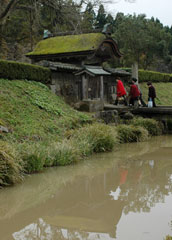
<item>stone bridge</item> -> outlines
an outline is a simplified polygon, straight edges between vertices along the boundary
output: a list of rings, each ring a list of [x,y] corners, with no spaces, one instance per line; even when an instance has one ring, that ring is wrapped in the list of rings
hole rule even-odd
[[[121,105],[116,106],[114,105],[108,104],[104,106],[104,109],[105,111],[110,110],[116,110],[119,114],[123,114],[129,112],[133,113],[132,114],[148,118],[154,118],[154,119],[163,121],[171,119],[172,121],[172,106],[159,106],[151,108],[145,107],[134,108],[132,107],[128,107]]]
[[[119,120],[119,116],[125,119],[130,119],[126,117],[130,117],[133,115],[132,114],[146,118],[151,118],[159,121],[163,123],[165,132],[172,132],[172,106],[158,106],[153,108],[143,107],[136,108],[132,107],[127,107],[123,105],[118,105],[118,106],[110,104],[105,104],[104,107],[104,112],[103,110],[100,116],[106,123],[114,122],[117,124]],[[133,113],[131,114],[130,114],[128,113]]]

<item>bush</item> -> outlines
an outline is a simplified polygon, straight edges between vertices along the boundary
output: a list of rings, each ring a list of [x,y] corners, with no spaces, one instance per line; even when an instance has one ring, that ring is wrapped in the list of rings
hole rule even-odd
[[[81,133],[80,134],[78,130],[77,136],[75,136],[75,137],[70,140],[72,140],[74,145],[78,150],[80,154],[82,157],[86,157],[92,154],[94,150],[92,142],[91,143],[88,136],[84,136],[84,137],[80,135]]]
[[[80,158],[78,149],[75,148],[72,143],[68,140],[66,140],[61,143],[57,143],[54,149],[53,165],[58,166],[63,166],[68,165],[74,163],[76,163]]]
[[[26,164],[25,165],[25,169],[26,173],[34,173],[39,172],[43,170],[43,164],[44,166],[43,159],[41,157],[40,153],[36,152],[32,153],[31,153],[24,157],[23,159]]]
[[[47,68],[42,67],[31,64],[22,63],[11,61],[0,60],[0,78],[3,78],[11,80],[17,79],[19,80],[23,79],[32,80],[44,83],[45,84],[49,82],[50,80],[51,75],[51,71]]]
[[[43,148],[44,147],[39,144],[40,143],[36,144],[30,144],[28,142],[21,144],[19,148],[18,149],[20,153],[22,159],[24,163],[24,169],[25,173],[34,173],[42,171],[44,166],[47,155],[47,154]]]
[[[86,143],[87,149],[88,150],[81,152],[85,155],[87,155],[92,152],[100,152],[111,151],[113,148],[116,142],[116,133],[115,128],[109,126],[104,124],[99,124],[88,125],[77,131],[75,133],[73,137],[74,138],[76,142],[78,142],[80,147],[83,149],[82,144],[82,143]]]
[[[18,155],[10,145],[5,142],[1,141],[0,142],[0,186],[10,185],[20,181],[22,178],[22,162],[19,158]]]
[[[117,128],[117,133],[118,133],[117,137],[120,143],[126,143],[135,142],[144,141],[148,139],[148,134],[147,130],[146,130],[143,128],[138,126],[138,127],[133,126],[129,125],[118,125]]]
[[[111,151],[113,148],[115,144],[115,139],[114,130],[113,128],[106,125],[100,124],[102,125],[97,124],[90,127],[90,129],[89,133],[92,139],[93,143],[93,151],[96,152],[100,152]]]
[[[143,118],[136,118],[130,121],[132,122],[130,122],[132,125],[138,127],[136,126],[140,126],[144,128],[148,131],[149,135],[152,136],[160,135],[162,132],[162,125],[161,127],[157,121],[153,119]]]
[[[49,142],[43,144],[38,143],[33,145],[26,142],[20,145],[18,149],[24,162],[24,167],[25,173],[34,173],[42,171],[44,167],[57,166],[62,166],[71,164],[79,160],[79,154],[78,148],[74,148],[70,140],[65,140],[62,142],[55,142],[51,143]]]
[[[82,159],[83,157],[91,155],[94,152],[100,152],[111,151],[113,148],[116,141],[117,143],[116,137],[116,133],[115,128],[102,124],[95,124],[91,125],[88,125],[77,130],[72,130],[68,131],[68,135],[66,139],[61,142],[49,143],[43,145],[39,143],[33,145],[26,142],[20,145],[18,149],[24,162],[24,168],[26,173],[31,173],[38,172],[42,171],[44,167],[55,166],[63,166],[75,163]]]

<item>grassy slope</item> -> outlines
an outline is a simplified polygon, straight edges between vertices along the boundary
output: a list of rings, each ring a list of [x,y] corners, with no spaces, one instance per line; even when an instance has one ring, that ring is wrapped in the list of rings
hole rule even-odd
[[[145,129],[143,129],[145,123],[141,122],[138,127],[135,121],[134,126],[121,126],[115,127],[100,123],[88,124],[81,128],[78,128],[85,123],[93,122],[89,114],[84,114],[76,111],[68,105],[59,97],[53,94],[45,85],[35,82],[14,80],[12,81],[0,79],[0,125],[6,127],[11,131],[8,133],[0,132],[0,187],[9,184],[13,184],[21,180],[23,176],[23,172],[28,173],[38,172],[42,171],[44,167],[53,166],[60,166],[74,163],[95,152],[110,151],[115,146],[121,143],[145,140],[148,138],[149,131],[146,127],[153,129],[157,129],[157,134],[159,128],[157,124],[154,120],[147,120]]]
[[[13,141],[22,142],[26,140],[33,141],[33,142],[40,141],[46,141],[44,142],[55,140],[57,141],[62,138],[66,131],[75,127],[90,119],[87,115],[78,112],[74,110],[69,106],[60,98],[51,93],[49,89],[43,85],[39,83],[26,81],[18,81],[20,80],[11,81],[0,79],[0,124],[10,129],[12,133],[0,133],[0,137],[8,141]]]
[[[154,88],[155,86],[157,96],[156,101],[157,105],[164,105],[168,106],[172,105],[172,83],[153,83]],[[148,88],[146,84],[147,83],[141,83],[140,85],[143,95],[143,99],[144,99],[146,103],[147,101],[148,92]]]
[[[4,133],[0,133],[0,137],[9,141],[13,141],[22,142],[26,140],[33,142],[41,141],[45,142],[52,141],[57,141],[63,138],[65,134],[68,130],[76,127],[90,120],[89,116],[78,112],[74,110],[69,106],[59,97],[51,93],[49,89],[42,84],[34,82],[14,80],[16,81],[11,81],[0,79],[0,124],[10,129],[12,132],[8,134]],[[153,83],[156,89],[157,95],[156,101],[158,105],[172,105],[172,83]],[[145,82],[139,85],[142,90],[144,99],[147,100],[148,89]]]

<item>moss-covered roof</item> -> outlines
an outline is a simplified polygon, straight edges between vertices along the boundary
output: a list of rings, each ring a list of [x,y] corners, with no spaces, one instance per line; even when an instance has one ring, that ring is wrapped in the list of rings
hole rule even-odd
[[[106,38],[104,34],[100,33],[88,33],[90,34],[71,35],[63,36],[59,36],[46,39],[39,42],[36,46],[33,52],[28,53],[27,56],[34,55],[38,55],[55,54],[68,53],[84,51],[96,50],[102,42]]]

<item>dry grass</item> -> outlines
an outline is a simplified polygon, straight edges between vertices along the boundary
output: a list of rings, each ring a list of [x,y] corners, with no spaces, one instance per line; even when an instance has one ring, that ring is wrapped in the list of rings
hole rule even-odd
[[[0,186],[10,185],[20,181],[22,178],[22,161],[20,160],[18,155],[14,149],[8,144],[6,142],[0,141]]]

